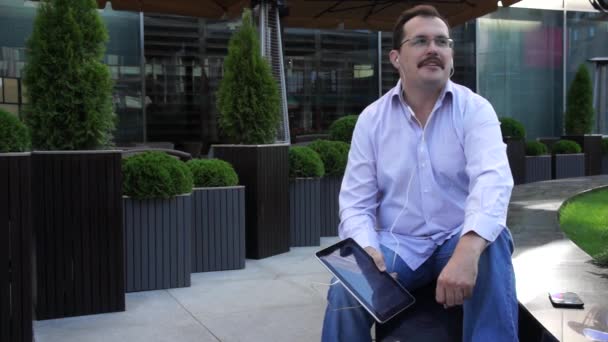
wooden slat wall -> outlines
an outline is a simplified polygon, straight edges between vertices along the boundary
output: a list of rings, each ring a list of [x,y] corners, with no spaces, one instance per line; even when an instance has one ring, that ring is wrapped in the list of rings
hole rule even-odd
[[[216,188],[198,188],[193,191],[193,250],[192,254],[193,260],[193,272],[203,272],[240,269],[245,268],[245,186]]]
[[[188,287],[191,283],[192,256],[191,247],[192,213],[192,199],[190,195],[184,195],[169,199],[138,200],[124,197],[125,256],[126,280],[126,291],[131,292],[184,287]]]
[[[334,176],[326,176],[321,179],[321,201],[320,199],[321,207],[321,236],[338,236],[338,226],[340,221],[339,216],[339,194],[341,186],[342,177]]]
[[[290,181],[290,218],[291,246],[320,246],[320,229],[321,225],[320,206],[320,178],[297,178]]]
[[[528,183],[547,180],[551,180],[551,155],[545,156],[525,156],[526,166],[526,183]]]
[[[32,321],[32,286],[31,251],[32,239],[31,235],[30,158],[29,154],[10,155],[6,154],[0,155],[0,209],[0,342],[29,342],[33,340]]]
[[[37,281],[36,316],[38,320],[120,311],[125,311],[122,212],[122,189],[121,156],[119,152],[67,152],[63,153],[49,152],[32,152],[33,229],[36,243],[36,269]]]
[[[246,187],[245,199],[246,203],[246,258],[258,259],[289,251],[290,240],[289,235],[288,145],[275,145],[253,146],[249,145],[235,146],[219,145],[214,147],[214,156],[232,164],[239,177],[240,184]]]

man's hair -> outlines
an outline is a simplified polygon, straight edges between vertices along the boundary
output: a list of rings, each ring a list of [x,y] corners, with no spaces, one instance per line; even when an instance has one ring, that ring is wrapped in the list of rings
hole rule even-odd
[[[397,50],[399,48],[404,36],[404,25],[411,19],[418,16],[427,17],[436,17],[442,20],[446,25],[449,30],[449,25],[447,20],[438,12],[436,8],[430,5],[419,5],[406,10],[405,10],[397,20],[393,30],[393,49]]]

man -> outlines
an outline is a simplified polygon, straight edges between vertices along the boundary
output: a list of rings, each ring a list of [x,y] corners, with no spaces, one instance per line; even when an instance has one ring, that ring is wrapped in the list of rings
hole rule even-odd
[[[453,70],[453,45],[446,20],[431,6],[418,6],[404,12],[396,23],[390,60],[399,73],[400,79],[395,88],[365,109],[359,117],[353,136],[348,163],[340,194],[340,238],[351,237],[370,254],[381,271],[395,272],[398,280],[407,288],[412,290],[436,281],[436,301],[446,307],[463,305],[463,341],[517,341],[517,303],[511,255],[513,248],[511,236],[506,226],[506,214],[513,183],[496,113],[486,100],[462,86],[452,83],[449,79]],[[370,328],[374,320],[339,283],[330,287],[322,341],[371,341]]]

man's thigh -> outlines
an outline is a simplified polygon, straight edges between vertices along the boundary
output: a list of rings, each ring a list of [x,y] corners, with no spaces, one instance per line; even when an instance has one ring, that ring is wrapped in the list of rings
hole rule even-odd
[[[421,287],[433,281],[433,266],[430,259],[425,262],[417,270],[412,270],[394,251],[387,247],[381,245],[381,250],[384,257],[388,273],[397,273],[397,280],[407,289],[411,291]]]

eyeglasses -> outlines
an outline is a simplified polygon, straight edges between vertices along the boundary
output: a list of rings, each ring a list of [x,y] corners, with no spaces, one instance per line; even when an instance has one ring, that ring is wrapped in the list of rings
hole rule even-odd
[[[430,46],[430,42],[433,41],[437,47],[442,49],[453,48],[454,43],[453,39],[445,37],[440,36],[438,37],[430,38],[422,36],[417,36],[412,38],[406,39],[402,41],[399,47],[406,43],[410,46],[414,48],[426,48]]]

